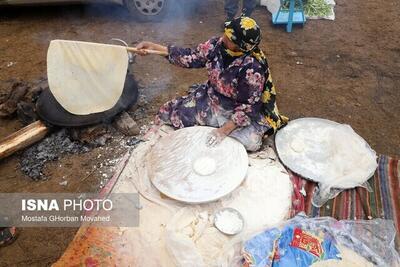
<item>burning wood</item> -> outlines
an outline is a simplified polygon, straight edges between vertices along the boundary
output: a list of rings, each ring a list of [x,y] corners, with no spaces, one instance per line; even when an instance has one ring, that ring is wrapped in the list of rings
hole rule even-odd
[[[13,81],[9,95],[2,97],[3,103],[0,104],[0,117],[10,117],[17,113],[20,121],[25,125],[31,123],[30,125],[8,137],[0,141],[0,160],[19,150],[31,145],[44,137],[50,129],[38,120],[37,111],[39,108],[36,102],[42,92],[47,92],[41,103],[46,103],[51,102],[51,93],[49,94],[47,79],[40,79],[32,84],[17,81]],[[123,110],[128,108],[137,101],[138,87],[136,82],[132,76],[127,75],[127,79],[124,87],[124,91],[118,103],[111,110],[100,113],[92,114],[85,116],[80,116],[71,114],[59,107],[57,103],[45,106],[40,117],[47,114],[58,122],[57,126],[80,126],[93,124],[97,125],[96,127],[82,128],[72,128],[74,133],[73,138],[91,146],[103,146],[111,137],[110,133],[111,125],[104,126],[99,126],[99,122],[111,122],[114,117]],[[131,118],[129,114],[124,112],[115,121],[114,125],[122,134],[131,136],[139,134],[140,129],[136,122]],[[61,122],[73,122],[72,125],[66,125]],[[54,125],[45,118],[48,126]]]

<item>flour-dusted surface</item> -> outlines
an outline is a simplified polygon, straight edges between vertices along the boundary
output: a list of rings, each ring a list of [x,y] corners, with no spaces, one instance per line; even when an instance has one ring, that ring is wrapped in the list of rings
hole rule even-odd
[[[376,154],[362,138],[354,132],[350,126],[323,119],[313,118],[304,118],[291,121],[288,125],[277,133],[275,141],[278,154],[283,163],[289,168],[300,175],[330,187],[345,189],[359,186],[372,176],[377,166]]]
[[[244,232],[261,230],[270,227],[281,222],[287,214],[291,204],[292,185],[288,174],[281,164],[280,164],[274,151],[270,147],[265,150],[255,154],[251,154],[249,161],[250,165],[246,180],[235,192],[232,196],[226,197],[222,199],[223,207],[230,207],[239,211],[245,220]]]
[[[154,146],[148,158],[149,174],[151,180],[155,187],[164,194],[174,199],[189,203],[202,203],[216,200],[228,194],[238,187],[242,182],[246,175],[248,167],[248,158],[247,153],[242,144],[232,138],[226,138],[218,145],[214,147],[208,147],[206,144],[206,138],[213,128],[209,127],[190,127],[175,131],[166,136],[161,138]]]
[[[163,197],[150,180],[149,168],[153,163],[148,160],[148,156],[152,154],[153,147],[172,132],[171,128],[163,126],[153,137],[149,137],[149,141],[141,143],[134,150],[124,172],[112,192],[139,192],[142,207],[139,227],[126,229],[125,235],[130,241],[129,248],[133,247],[134,252],[140,266],[172,266],[225,267],[240,266],[241,254],[241,248],[240,243],[250,238],[255,234],[265,229],[280,224],[287,217],[291,204],[292,186],[289,175],[279,162],[275,153],[270,147],[266,148],[259,152],[250,154],[248,158],[249,164],[246,179],[230,194],[216,201],[197,205],[188,205],[182,202]],[[243,230],[239,234],[231,236],[222,233],[214,226],[215,212],[228,207],[236,208],[241,214],[244,220]],[[160,263],[153,264],[154,258],[149,258],[144,255],[157,255]]]

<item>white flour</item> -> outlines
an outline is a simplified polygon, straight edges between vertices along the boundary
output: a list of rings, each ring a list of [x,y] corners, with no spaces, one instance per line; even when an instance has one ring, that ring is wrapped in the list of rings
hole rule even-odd
[[[245,221],[245,231],[258,231],[278,223],[284,219],[290,207],[291,202],[290,198],[291,194],[292,186],[288,175],[282,166],[278,163],[273,162],[269,167],[266,160],[254,159],[250,159],[250,166],[247,177],[243,185],[236,191],[234,195],[229,198],[223,198],[223,207],[231,207],[239,211],[242,215]]]
[[[240,232],[243,227],[243,222],[238,215],[238,214],[231,210],[227,209],[217,213],[215,219],[215,225],[223,232],[229,234],[235,234],[239,232]]]

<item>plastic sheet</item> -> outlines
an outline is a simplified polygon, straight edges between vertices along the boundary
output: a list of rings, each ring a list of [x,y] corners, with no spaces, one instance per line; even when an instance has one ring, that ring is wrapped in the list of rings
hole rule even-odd
[[[159,227],[163,234],[164,239],[148,245],[152,247],[156,244],[163,248],[159,251],[168,251],[169,258],[173,259],[174,266],[222,266],[231,267],[241,265],[241,243],[256,233],[268,227],[272,227],[282,222],[288,214],[291,204],[292,185],[288,174],[284,168],[279,162],[275,153],[271,147],[266,147],[261,152],[249,154],[249,166],[246,178],[240,186],[230,194],[214,202],[197,205],[187,205],[178,201],[160,196],[160,192],[151,184],[148,174],[150,161],[146,160],[152,149],[160,141],[158,136],[165,137],[172,131],[164,126],[159,130],[154,132],[155,137],[149,136],[150,141],[141,143],[134,151],[126,169],[127,178],[121,178],[119,188],[126,190],[129,186],[129,182],[133,183],[141,195],[141,202],[144,207],[141,211],[141,232],[147,231],[146,237],[156,240],[160,239],[158,232],[147,227],[147,220],[152,216],[156,219],[164,221],[164,226]],[[244,230],[236,236],[226,236],[214,227],[214,213],[224,207],[231,207],[240,211],[245,221]],[[166,210],[171,211],[172,216],[160,216]]]
[[[278,12],[280,5],[280,0],[260,0],[260,4],[261,6],[265,6],[271,14]],[[307,16],[307,13],[306,15],[308,19],[320,19],[335,20],[335,17],[334,8],[336,4],[334,0],[325,0],[326,3],[331,6],[331,14],[327,16]]]
[[[322,184],[324,183],[319,183],[319,186],[314,188],[313,197],[311,200],[312,204],[316,207],[322,207],[329,199],[333,199],[334,198],[341,193],[344,189],[336,188],[332,188],[328,185]],[[359,186],[365,188],[370,192],[372,192],[372,189],[368,182],[363,183]]]
[[[280,5],[280,0],[260,0],[260,4],[261,6],[265,6],[271,14],[278,12]]]
[[[215,128],[194,126],[177,130],[162,138],[154,146],[148,158],[149,175],[152,182],[158,190],[169,197],[181,201],[188,203],[204,203],[216,200],[230,193],[240,185],[245,178],[248,167],[248,155],[243,145],[234,139],[229,137],[225,138],[221,143],[214,147],[208,147],[206,143],[206,139],[209,133]]]
[[[101,266],[105,266],[188,267],[207,267],[211,266],[226,267],[232,267],[241,266],[242,262],[241,248],[243,242],[263,230],[280,224],[287,217],[291,204],[291,194],[293,190],[289,175],[279,162],[273,149],[269,146],[256,153],[249,154],[249,161],[250,165],[246,179],[239,187],[230,194],[215,202],[197,205],[190,205],[165,197],[152,184],[149,178],[147,157],[160,138],[167,136],[173,129],[165,125],[160,128],[152,128],[144,137],[147,141],[139,143],[134,149],[119,177],[115,176],[107,186],[106,192],[117,193],[140,193],[140,222],[138,227],[80,228],[73,241],[56,266],[80,266],[86,263],[95,263]],[[240,210],[245,220],[244,230],[239,234],[234,236],[225,235],[213,226],[215,212],[224,207],[232,207]]]
[[[335,20],[335,15],[334,8],[336,4],[334,0],[325,0],[326,4],[328,4],[329,5],[331,10],[330,14],[329,14],[325,16],[310,16],[307,14],[306,13],[307,19],[320,19]]]
[[[282,242],[278,239],[288,238],[284,236],[288,229],[300,229],[305,232],[310,233],[318,238],[333,238],[331,246],[341,246],[359,255],[375,266],[387,267],[392,266],[399,266],[400,262],[400,258],[394,246],[394,240],[396,233],[393,222],[389,220],[377,219],[366,221],[356,221],[346,220],[338,221],[330,217],[309,218],[301,214],[286,222],[280,227],[270,229],[254,237],[246,243],[244,248],[246,262],[251,266],[284,266],[281,260],[287,251],[297,253],[288,254],[295,263],[296,261],[296,266],[307,266],[312,259],[299,256],[297,252],[304,252],[305,249],[310,257],[314,256],[313,262],[316,262],[330,258],[336,258],[334,253],[329,256],[323,255],[325,259],[318,256],[314,251],[317,246],[313,245],[312,237],[309,236],[303,239],[310,243],[305,242],[301,248],[294,248],[293,243],[283,242],[286,246],[282,248]],[[298,235],[293,234],[289,237],[295,240]],[[323,252],[328,252],[325,248]],[[333,248],[328,246],[329,250]]]
[[[275,139],[277,151],[282,162],[294,172],[305,178],[312,180],[318,183],[319,187],[315,193],[312,203],[318,207],[322,206],[327,200],[336,196],[341,190],[353,188],[359,186],[369,187],[365,183],[374,173],[377,166],[376,153],[370,147],[350,126],[323,119],[315,118],[303,118],[292,121],[284,128],[277,133]]]

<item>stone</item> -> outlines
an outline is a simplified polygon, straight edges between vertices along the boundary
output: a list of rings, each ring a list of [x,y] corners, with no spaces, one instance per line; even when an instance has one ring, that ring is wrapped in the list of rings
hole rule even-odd
[[[20,100],[24,97],[28,90],[28,86],[26,84],[19,82],[15,82],[12,86],[10,93],[8,95],[5,100],[1,105],[0,103],[0,117],[8,117],[14,114],[14,113],[17,109],[17,105]]]
[[[125,135],[130,136],[138,135],[140,133],[140,129],[138,125],[135,121],[127,112],[123,112],[114,120],[114,124],[115,128]]]

